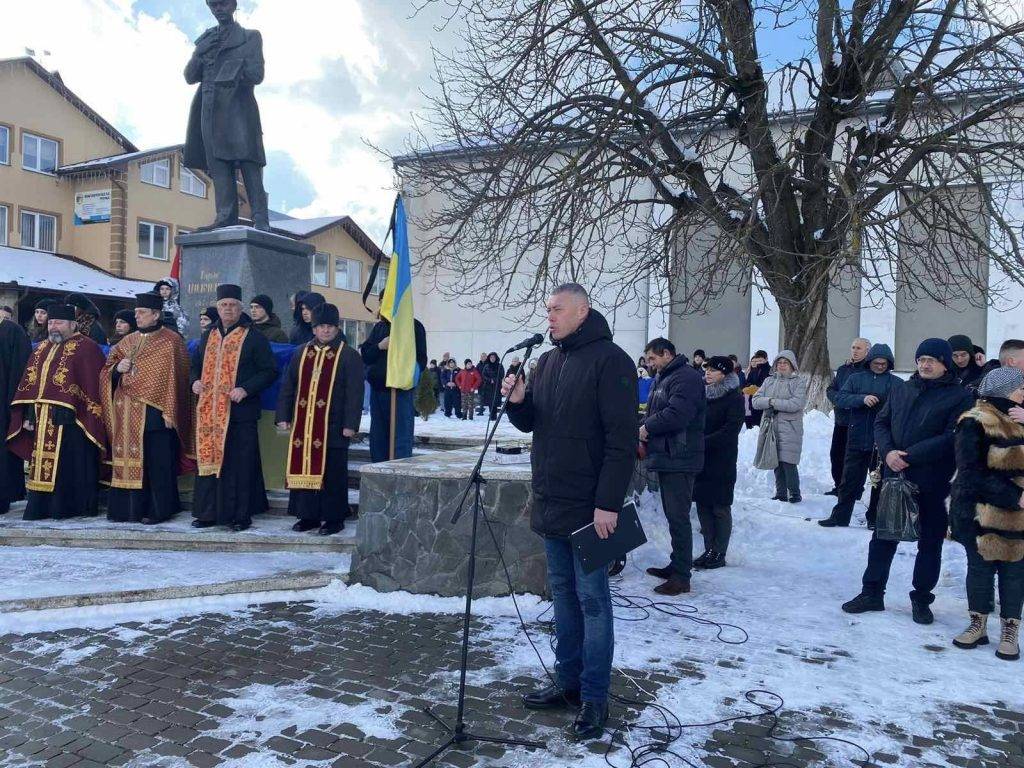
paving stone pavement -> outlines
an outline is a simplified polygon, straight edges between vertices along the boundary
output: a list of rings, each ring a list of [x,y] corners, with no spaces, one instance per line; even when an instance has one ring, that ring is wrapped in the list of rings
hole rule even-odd
[[[154,624],[128,623],[102,630],[80,629],[0,637],[0,765],[57,768],[253,765],[255,756],[273,756],[268,764],[344,768],[411,766],[441,741],[441,731],[422,709],[436,701],[449,702],[434,709],[439,716],[452,718],[461,616],[433,614],[397,615],[362,610],[324,616],[308,603],[258,605],[243,615],[201,614]],[[467,721],[479,732],[548,740],[549,751],[531,753],[478,744],[444,754],[439,766],[568,766],[605,754],[608,743],[578,746],[565,737],[566,713],[527,713],[517,699],[531,678],[502,675],[502,655],[517,629],[510,619],[475,620]],[[795,735],[824,735],[856,741],[861,724],[850,723],[839,708],[811,712],[779,712],[777,726],[771,716],[754,717],[721,726],[684,731],[673,750],[692,755],[688,764],[665,753],[666,765],[749,766],[808,766],[853,765],[837,755],[858,753],[833,741],[798,740]],[[898,748],[874,753],[867,765],[961,766],[965,768],[1024,768],[1024,713],[1009,709],[1004,701],[963,707],[947,714],[955,725],[935,731],[923,722],[919,733],[903,733],[876,722]],[[716,672],[682,659],[669,671],[624,670],[616,675],[612,689],[637,699],[652,700],[663,686],[685,678],[701,679]],[[623,723],[652,722],[652,714],[618,706],[615,715]],[[617,744],[607,757],[614,767],[630,765],[630,751]],[[749,702],[726,700],[724,704],[749,712]]]

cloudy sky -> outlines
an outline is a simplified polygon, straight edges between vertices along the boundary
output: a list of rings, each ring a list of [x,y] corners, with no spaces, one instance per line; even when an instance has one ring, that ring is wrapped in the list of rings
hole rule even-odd
[[[437,13],[415,14],[414,0],[241,0],[238,21],[262,32],[267,78],[258,91],[268,155],[267,184],[272,207],[301,217],[350,214],[378,240],[384,233],[394,195],[390,164],[366,144],[400,151],[414,112],[422,107],[421,90],[430,88],[431,44],[445,47],[450,36],[436,30]],[[193,87],[185,85],[181,73],[191,54],[193,40],[214,22],[203,0],[35,0],[5,6],[0,32],[0,58],[24,55],[26,48],[34,49],[41,64],[59,71],[69,87],[143,149],[183,142]]]

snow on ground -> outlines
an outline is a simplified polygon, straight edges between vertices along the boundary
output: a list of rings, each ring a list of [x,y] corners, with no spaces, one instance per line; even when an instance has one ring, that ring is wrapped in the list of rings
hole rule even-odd
[[[472,420],[461,420],[455,417],[449,418],[445,417],[442,411],[434,414],[426,422],[419,418],[415,419],[414,433],[416,437],[424,437],[436,439],[448,437],[469,438],[478,438],[482,441],[491,422],[484,416],[478,416]],[[519,439],[530,440],[529,435],[521,432],[511,425],[507,419],[503,419],[495,438],[508,439]],[[368,434],[370,427],[370,414],[363,414],[360,429],[361,433]]]
[[[78,549],[44,546],[32,547],[5,547],[0,565],[0,583],[4,583],[3,598],[8,600],[67,595],[211,584],[232,581],[264,578],[305,571],[315,571],[341,574],[348,570],[351,555],[344,553],[303,553],[281,552],[238,553]]]

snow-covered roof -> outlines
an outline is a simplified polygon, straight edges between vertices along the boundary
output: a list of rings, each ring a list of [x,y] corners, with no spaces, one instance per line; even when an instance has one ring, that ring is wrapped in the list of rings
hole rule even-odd
[[[97,297],[125,299],[133,299],[135,295],[152,289],[152,282],[118,278],[98,269],[59,255],[28,249],[0,245],[0,285],[14,285],[58,292],[78,292]]]
[[[101,170],[126,164],[130,162],[144,159],[149,157],[179,152],[183,149],[183,145],[179,144],[155,149],[126,153],[105,157],[92,159],[78,163],[61,166],[58,170],[58,174],[70,174]]]
[[[307,219],[297,219],[281,214],[284,218],[271,217],[270,221],[272,230],[280,234],[288,235],[300,239],[306,239],[322,232],[334,226],[339,226],[369,255],[374,258],[381,257],[385,259],[390,258],[388,254],[383,253],[373,240],[348,216],[330,216]]]

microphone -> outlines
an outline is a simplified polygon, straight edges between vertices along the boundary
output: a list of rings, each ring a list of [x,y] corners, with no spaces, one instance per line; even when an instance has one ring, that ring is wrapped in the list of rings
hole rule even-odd
[[[505,354],[506,354],[526,348],[540,345],[544,343],[544,336],[539,333],[535,333],[535,334],[507,350]]]

